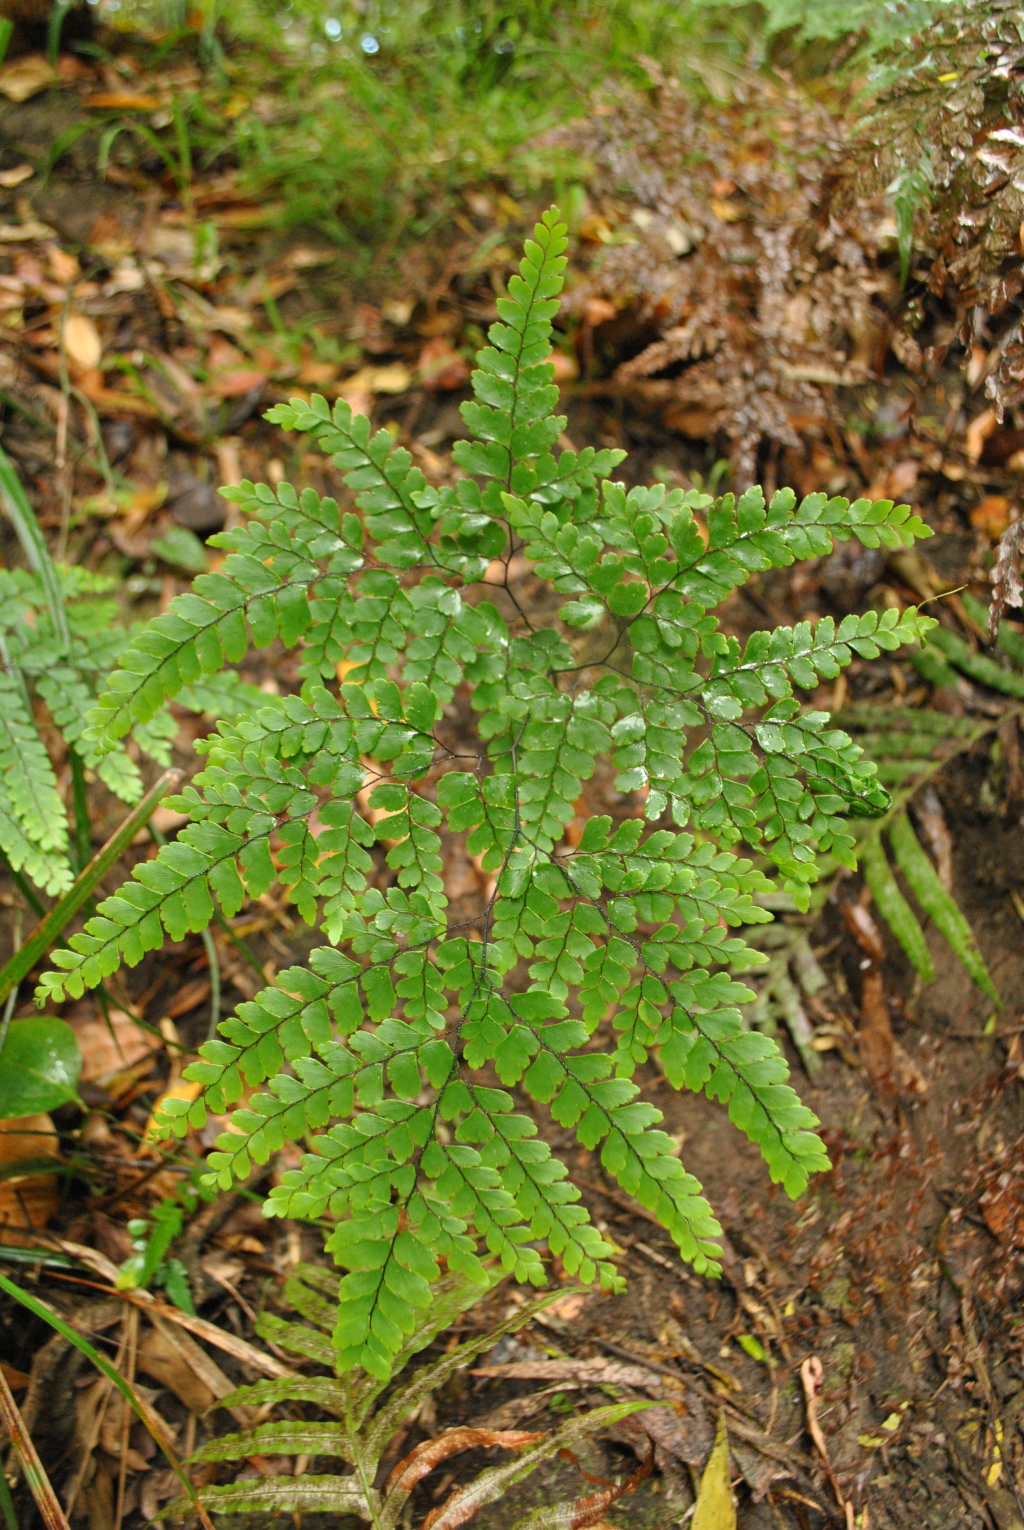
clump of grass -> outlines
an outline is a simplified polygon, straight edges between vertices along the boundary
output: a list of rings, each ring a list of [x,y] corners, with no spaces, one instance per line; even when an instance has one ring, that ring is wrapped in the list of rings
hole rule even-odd
[[[460,190],[496,178],[517,196],[578,179],[585,169],[536,141],[546,130],[592,108],[594,92],[604,82],[650,88],[649,58],[700,92],[723,93],[742,68],[769,62],[778,44],[790,68],[801,49],[813,53],[812,70],[819,74],[831,59],[858,59],[927,22],[945,0],[902,0],[891,9],[869,0],[765,0],[760,4],[723,3],[717,0],[231,0],[205,0],[198,52],[224,90],[225,117],[192,119],[202,156],[236,154],[244,189],[279,202],[283,223],[316,225],[370,262],[379,247],[424,237],[450,213]],[[182,0],[118,0],[118,18],[146,23],[162,34],[165,49],[187,26]]]

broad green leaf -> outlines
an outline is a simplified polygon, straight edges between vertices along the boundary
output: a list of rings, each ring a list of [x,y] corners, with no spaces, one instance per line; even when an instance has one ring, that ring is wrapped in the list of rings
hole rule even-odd
[[[76,1087],[81,1070],[82,1061],[74,1031],[65,1021],[52,1017],[11,1020],[0,1056],[0,1119],[16,1118],[50,1111],[61,1105],[77,1099]]]

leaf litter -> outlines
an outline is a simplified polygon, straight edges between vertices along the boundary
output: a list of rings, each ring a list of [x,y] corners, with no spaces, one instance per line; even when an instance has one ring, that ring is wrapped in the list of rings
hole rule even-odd
[[[558,357],[573,441],[632,445],[687,485],[726,462],[735,483],[764,470],[802,490],[909,496],[938,532],[930,577],[990,600],[991,635],[1021,608],[1019,365],[1018,51],[1010,6],[994,5],[935,56],[951,80],[920,135],[936,146],[932,172],[886,190],[919,150],[898,148],[917,74],[907,69],[845,147],[831,111],[782,81],[743,80],[734,102],[694,104],[653,62],[648,92],[605,96],[591,120],[563,140],[592,159]],[[674,1122],[734,1244],[729,1278],[718,1287],[638,1251],[652,1229],[595,1188],[594,1205],[619,1242],[632,1279],[629,1310],[598,1297],[558,1335],[561,1357],[484,1365],[469,1390],[444,1397],[420,1444],[525,1401],[543,1380],[539,1409],[637,1392],[665,1404],[616,1427],[623,1442],[595,1465],[622,1484],[643,1469],[653,1439],[659,1494],[642,1481],[621,1511],[652,1525],[670,1499],[697,1524],[734,1524],[731,1481],[742,1482],[739,1522],[760,1501],[787,1524],[827,1524],[837,1496],[809,1452],[799,1370],[814,1353],[823,1367],[817,1422],[836,1481],[868,1525],[1003,1522],[1024,1460],[1024,1357],[1014,1317],[1023,1226],[1020,984],[1003,968],[1007,1018],[997,1023],[940,944],[930,946],[939,981],[919,994],[899,952],[846,935],[834,900],[808,932],[828,987],[798,993],[813,1044],[861,1036],[863,1074],[832,1044],[805,1092],[832,1129],[833,1170],[796,1209],[768,1197],[744,1153],[717,1148],[699,1102],[678,1103]],[[173,179],[152,159],[130,169],[116,147],[74,220],[59,160],[48,192],[15,135],[3,188],[0,369],[5,437],[47,526],[94,569],[125,558],[140,601],[153,610],[188,584],[168,531],[208,533],[223,523],[217,484],[279,474],[284,441],[258,418],[268,403],[313,388],[371,410],[405,437],[427,474],[446,476],[471,327],[488,321],[516,238],[496,185],[475,192],[451,247],[402,257],[388,291],[348,292],[328,244],[262,236],[264,215],[228,170],[193,177],[190,222]],[[92,1005],[73,1018],[87,1060],[79,1093],[90,1114],[38,1117],[19,1145],[60,1163],[62,1174],[0,1178],[0,1203],[41,1267],[47,1298],[100,1338],[125,1329],[129,1292],[99,1308],[61,1274],[110,1288],[130,1244],[98,1266],[93,1247],[187,1183],[191,1169],[147,1136],[146,1125],[177,1061],[160,1021],[171,1020],[186,1052],[206,1035],[210,962],[199,942],[183,941],[164,970],[143,967],[107,1013]],[[137,1367],[161,1388],[144,1393],[170,1439],[204,1439],[208,1401],[252,1367],[278,1375],[287,1368],[253,1343],[250,1311],[270,1302],[309,1230],[248,1223],[238,1203],[204,1226],[191,1256],[235,1261],[196,1321],[141,1292]],[[967,897],[990,964],[1019,948],[1019,922],[1008,897],[1019,885],[1020,826],[985,815],[989,759],[972,747],[913,808],[942,887]],[[68,1372],[63,1395],[82,1397],[78,1475],[93,1526],[113,1526],[122,1463],[124,1515],[139,1525],[179,1490],[159,1460],[145,1457],[102,1383]],[[884,558],[818,568],[809,583],[757,581],[736,602],[737,633],[772,620],[903,600],[907,570]],[[100,66],[79,59],[63,73],[62,96],[86,113],[151,111],[168,93],[158,74],[112,92]],[[919,706],[933,694],[904,662],[853,667],[851,703]],[[246,914],[259,968],[286,966],[297,931],[271,902]],[[45,1331],[29,1332],[5,1309],[0,1334],[7,1370],[42,1381]],[[263,982],[224,932],[215,936],[229,1005]],[[938,700],[978,717],[994,694],[963,679]],[[136,173],[147,183],[152,215],[138,227]],[[615,812],[613,787],[597,780],[590,806]],[[245,677],[287,690],[295,680],[284,670]],[[187,1144],[199,1162],[224,1123]],[[581,1152],[581,1179],[599,1182],[601,1169]],[[285,335],[266,319],[271,304],[285,317]],[[995,37],[997,70],[978,62]],[[334,304],[335,325],[307,317]],[[966,132],[981,152],[959,157]],[[535,1324],[542,1353],[554,1335]]]

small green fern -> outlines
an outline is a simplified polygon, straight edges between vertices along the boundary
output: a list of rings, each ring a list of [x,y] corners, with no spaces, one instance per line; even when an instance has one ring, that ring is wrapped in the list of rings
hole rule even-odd
[[[341,1364],[385,1377],[419,1319],[440,1266],[483,1280],[480,1244],[519,1280],[545,1281],[540,1241],[583,1281],[621,1287],[612,1255],[534,1119],[544,1109],[660,1220],[697,1270],[716,1270],[718,1223],[632,1076],[654,1050],[672,1086],[706,1091],[762,1151],[772,1177],[794,1196],[829,1162],[774,1042],[742,1025],[750,990],[725,972],[765,959],[730,930],[772,919],[755,898],[776,886],[732,847],[756,848],[805,909],[821,852],[853,866],[855,843],[843,816],[885,811],[891,798],[851,738],[793,696],[850,663],[918,640],[936,624],[910,609],[754,633],[744,647],[721,630],[712,610],[753,572],[828,553],[837,539],[898,548],[931,533],[905,505],[748,491],[738,500],[612,482],[620,451],[552,452],[565,428],[547,355],[565,262],[566,234],[553,210],[539,224],[473,376],[475,400],[462,406],[474,439],[456,444],[457,483],[435,490],[387,432],[319,397],[273,408],[270,418],[319,439],[353,490],[359,514],[313,492],[248,484],[226,491],[248,518],[215,539],[228,556],[128,644],[81,738],[99,753],[158,713],[166,700],[257,646],[301,643],[302,694],[228,724],[202,745],[208,764],[176,801],[193,822],[106,901],[42,980],[40,1001],[79,995],[116,967],[206,924],[279,883],[328,941],[226,1021],[189,1071],[205,1098],[167,1105],[179,1136],[256,1088],[210,1156],[210,1181],[226,1187],[287,1140],[305,1137],[311,1150],[270,1195],[268,1215],[337,1219],[327,1247],[347,1270],[335,1338]],[[475,920],[448,925],[440,831],[461,839],[495,884]],[[624,802],[621,819],[591,815],[575,844],[565,834],[601,761]],[[457,742],[444,711],[460,688],[475,710],[479,749]],[[553,606],[532,596],[514,571],[524,563],[556,592]],[[355,797],[367,789],[372,826]]]
[[[501,1448],[514,1452],[511,1458],[481,1472],[466,1489],[457,1489],[431,1520],[455,1526],[465,1522],[471,1494],[472,1511],[505,1495],[545,1461],[652,1403],[630,1400],[588,1410],[547,1434],[453,1427],[430,1442],[428,1460],[419,1448],[397,1463],[382,1486],[375,1485],[381,1463],[397,1433],[431,1395],[504,1336],[518,1331],[566,1293],[563,1287],[518,1308],[505,1322],[453,1347],[389,1392],[386,1402],[378,1403],[386,1381],[355,1367],[335,1377],[292,1375],[244,1386],[220,1400],[219,1407],[267,1408],[282,1404],[312,1404],[331,1416],[328,1422],[306,1421],[301,1417],[259,1424],[245,1431],[212,1439],[190,1458],[193,1463],[240,1461],[257,1456],[303,1456],[314,1469],[317,1461],[336,1460],[349,1467],[343,1474],[304,1470],[299,1476],[271,1476],[203,1488],[203,1506],[211,1513],[282,1513],[327,1512],[371,1520],[376,1530],[392,1530],[403,1518],[413,1487],[434,1465],[472,1448]],[[259,1318],[256,1331],[289,1354],[334,1369],[338,1356],[331,1339],[343,1283],[330,1271],[315,1265],[300,1265],[285,1285],[285,1299],[307,1322],[298,1324],[267,1313]],[[455,1275],[434,1284],[425,1314],[417,1319],[393,1362],[399,1372],[482,1294],[479,1282]],[[185,1498],[165,1512],[186,1514],[191,1506]],[[574,1503],[557,1506],[571,1512]]]

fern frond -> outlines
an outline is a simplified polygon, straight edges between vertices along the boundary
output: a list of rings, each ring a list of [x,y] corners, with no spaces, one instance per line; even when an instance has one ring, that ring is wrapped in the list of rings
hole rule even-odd
[[[808,907],[821,856],[853,866],[857,844],[847,820],[890,810],[891,798],[856,740],[799,697],[849,664],[929,637],[935,623],[913,611],[885,611],[756,634],[743,646],[721,630],[713,608],[753,572],[828,553],[837,539],[895,548],[931,533],[905,506],[751,490],[735,500],[611,483],[620,452],[557,452],[563,426],[548,352],[565,261],[566,235],[554,210],[539,223],[480,357],[464,416],[473,438],[455,446],[458,482],[431,488],[406,450],[340,402],[293,400],[270,411],[277,424],[309,433],[332,456],[355,506],[247,482],[229,491],[245,521],[216,539],[226,560],[130,640],[78,743],[100,755],[141,724],[153,748],[167,740],[150,722],[172,695],[203,706],[220,687],[220,726],[200,747],[205,767],[174,802],[192,822],[102,905],[43,980],[43,994],[76,996],[113,969],[279,885],[326,942],[223,1023],[189,1071],[205,1098],[167,1103],[166,1120],[179,1135],[236,1106],[207,1163],[210,1180],[225,1188],[290,1140],[308,1149],[267,1198],[267,1214],[335,1220],[328,1247],[342,1269],[338,1318],[301,1352],[367,1375],[364,1402],[429,1326],[440,1266],[480,1289],[493,1268],[541,1285],[545,1245],[571,1274],[620,1289],[614,1257],[537,1122],[545,1117],[599,1155],[606,1172],[661,1221],[698,1270],[716,1269],[718,1223],[632,1076],[653,1055],[674,1082],[720,1099],[791,1195],[828,1163],[771,1038],[745,1030],[740,1015],[752,992],[726,976],[764,961],[740,930],[767,921],[772,882],[737,851],[745,845],[777,869],[796,906]],[[298,649],[302,691],[265,703],[222,675],[225,664],[276,638]],[[477,915],[455,925],[447,908],[443,850],[460,840],[491,882]],[[586,816],[586,785],[612,762],[622,821]],[[469,696],[480,743],[468,760],[452,738],[451,708],[458,691]],[[523,607],[517,572],[524,560],[557,600]],[[310,1293],[299,1298],[314,1321],[326,1314]]]
[[[66,854],[43,851],[26,836],[17,819],[14,804],[0,779],[0,849],[13,869],[25,873],[34,884],[53,897],[64,892],[72,885],[73,875]]]

